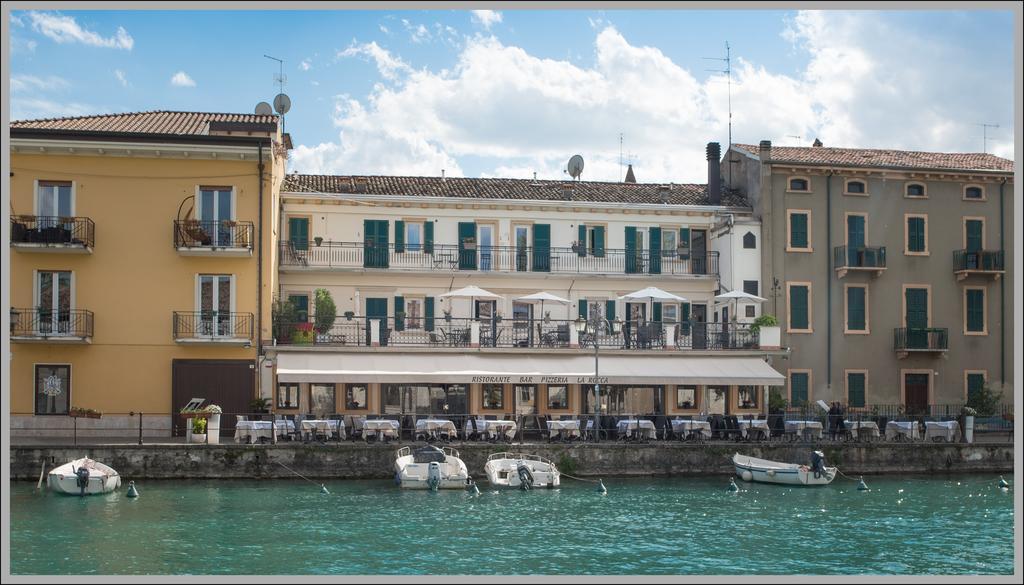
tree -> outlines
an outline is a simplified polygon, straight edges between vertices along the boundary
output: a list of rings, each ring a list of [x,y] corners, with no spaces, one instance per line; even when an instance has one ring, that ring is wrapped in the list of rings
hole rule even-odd
[[[979,416],[991,416],[996,413],[1002,401],[1003,391],[986,382],[978,391],[969,394],[965,406],[974,409]]]
[[[329,291],[323,288],[319,288],[314,291],[315,301],[315,328],[317,332],[324,334],[331,329],[335,321],[336,315],[336,305]]]
[[[290,338],[292,329],[298,318],[297,313],[297,309],[291,301],[286,299],[285,300],[277,299],[272,303],[272,334],[275,339],[286,339]]]

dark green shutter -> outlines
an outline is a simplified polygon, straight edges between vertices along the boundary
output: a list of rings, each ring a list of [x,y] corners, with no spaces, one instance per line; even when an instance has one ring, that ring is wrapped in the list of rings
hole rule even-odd
[[[983,390],[985,383],[984,375],[979,373],[967,373],[967,401],[971,402],[975,395]]]
[[[690,311],[690,303],[681,303],[681,333],[684,335],[690,335]]]
[[[364,220],[364,267],[369,268],[387,268],[389,264],[389,222],[385,220]]]
[[[582,257],[586,256],[587,242],[586,231],[586,227],[583,223],[578,226],[578,240],[579,244],[577,252],[578,256]]]
[[[916,217],[912,217],[907,219],[908,239],[908,243],[909,251],[914,252],[923,252],[925,249],[925,225],[924,218]]]
[[[808,398],[808,388],[809,382],[807,373],[791,373],[790,403],[792,407],[807,402]]]
[[[424,327],[425,331],[434,331],[434,316],[435,312],[434,297],[425,297],[424,304]]]
[[[475,247],[471,249],[466,249],[465,244],[470,240],[476,242],[476,224],[473,222],[458,222],[458,229],[459,263],[459,270],[476,270],[477,266],[477,252]]]
[[[606,300],[605,309],[605,316],[608,323],[606,327],[606,334],[612,334],[611,323],[616,319],[616,309],[614,300]]]
[[[309,299],[308,295],[290,295],[288,298],[295,310],[296,321],[301,322],[307,322],[309,319],[309,313],[308,309]]]
[[[983,248],[983,242],[982,238],[983,230],[983,222],[978,220],[968,220],[965,222],[966,240],[966,251],[969,253],[980,252]]]
[[[584,319],[588,319],[587,304],[586,299],[578,299],[578,316]]]
[[[690,228],[680,228],[679,233],[679,255],[680,259],[687,260],[690,256]]]
[[[847,401],[849,407],[862,408],[865,406],[865,374],[861,373],[849,373],[847,383],[848,396]]]
[[[661,274],[661,227],[651,227],[649,230],[649,274]]]
[[[309,245],[308,218],[299,218],[293,217],[289,219],[289,240],[292,246],[296,250],[307,250]]]
[[[847,218],[847,244],[849,249],[863,248],[866,244],[866,233],[865,217],[860,215],[849,215]]]
[[[533,271],[540,272],[550,272],[550,224],[534,224],[533,229]]]
[[[652,321],[658,323],[662,321],[662,302],[652,302]]]
[[[984,317],[984,291],[977,289],[971,289],[966,291],[967,312],[967,332],[983,332],[985,328]]]
[[[800,249],[808,247],[808,231],[807,233],[808,219],[807,214],[803,213],[794,213],[790,215],[790,242],[791,248],[798,248]]]
[[[803,330],[808,329],[808,287],[804,286],[790,286],[790,292],[789,307],[790,329],[799,330]]]
[[[604,257],[605,253],[605,226],[594,226],[594,251],[593,255],[596,257]]]
[[[404,243],[405,235],[404,228],[405,222],[401,220],[395,220],[395,236],[394,240],[395,244],[395,252],[400,253],[404,252]]]
[[[396,331],[404,331],[404,297],[400,296],[396,296],[394,299],[394,309],[395,313],[394,322]]]
[[[859,287],[851,287],[847,289],[847,329],[854,331],[862,331],[866,330],[866,309],[865,305],[866,295],[865,296],[866,289]]]
[[[424,252],[428,254],[433,254],[434,250],[434,223],[429,220],[424,223]]]
[[[625,226],[625,272],[628,274],[637,273],[638,269],[636,241],[637,228],[632,226]]]

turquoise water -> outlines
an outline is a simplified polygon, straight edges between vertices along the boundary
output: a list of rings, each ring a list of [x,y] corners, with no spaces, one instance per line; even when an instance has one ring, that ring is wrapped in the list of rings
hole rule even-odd
[[[83,498],[36,492],[34,483],[11,482],[11,571],[15,574],[166,574],[379,574],[770,574],[887,573],[908,574],[1010,574],[1013,570],[1013,492],[997,488],[998,476],[866,478],[871,491],[858,493],[853,482],[839,478],[831,487],[801,488],[742,483],[740,493],[726,492],[727,478],[608,479],[608,495],[596,495],[592,485],[567,480],[560,490],[484,492],[476,498],[457,490],[437,493],[402,491],[389,481],[328,481],[329,496],[305,481],[141,481],[139,499],[126,499],[124,488],[113,494]]]

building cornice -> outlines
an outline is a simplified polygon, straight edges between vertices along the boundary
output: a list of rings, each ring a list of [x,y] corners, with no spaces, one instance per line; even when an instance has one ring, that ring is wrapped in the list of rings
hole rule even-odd
[[[178,159],[255,161],[258,157],[260,143],[267,147],[270,143],[269,137],[262,140],[249,139],[242,141],[224,141],[218,140],[198,141],[186,140],[161,142],[112,140],[84,140],[64,138],[11,137],[10,144],[10,153],[15,154],[92,156],[131,157]],[[273,157],[272,149],[264,147],[264,160],[269,161]]]

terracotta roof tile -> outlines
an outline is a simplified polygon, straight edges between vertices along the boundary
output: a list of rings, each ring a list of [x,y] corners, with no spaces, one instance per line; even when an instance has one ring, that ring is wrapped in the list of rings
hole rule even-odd
[[[975,171],[979,170],[1013,172],[1014,166],[1013,161],[989,154],[979,153],[939,153],[882,149],[870,149],[815,147],[790,147],[773,145],[771,149],[771,161],[823,165],[836,165],[866,167],[881,167],[915,169],[934,169]],[[758,156],[759,150],[758,145],[734,144],[732,146]]]
[[[671,205],[709,205],[706,184],[666,184],[583,181],[562,181],[498,178],[458,178],[391,176],[350,176],[289,174],[285,179],[281,192],[307,193],[389,195],[483,199],[555,201],[569,201],[564,192],[566,186],[571,186],[571,202],[654,204],[664,203]],[[722,205],[733,207],[750,207],[740,192],[723,190]]]
[[[228,122],[252,124],[276,124],[278,119],[277,115],[264,115],[229,113],[213,113],[170,111],[148,111],[129,113],[12,121],[11,129],[57,130],[97,132],[112,132],[140,134],[191,135],[205,135],[209,133],[209,122]]]

